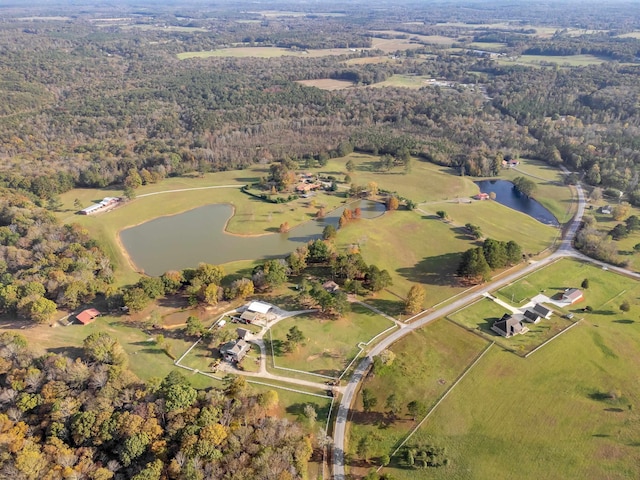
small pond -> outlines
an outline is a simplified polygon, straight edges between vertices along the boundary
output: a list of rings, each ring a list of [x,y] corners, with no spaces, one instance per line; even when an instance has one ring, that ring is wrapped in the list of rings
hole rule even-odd
[[[552,213],[535,200],[527,197],[515,189],[513,183],[505,180],[484,180],[475,182],[479,187],[482,193],[495,193],[495,200],[499,203],[508,207],[526,214],[542,223],[558,227],[559,223]]]
[[[325,226],[329,224],[336,226],[345,207],[341,207],[327,215],[324,219],[312,220],[298,226],[283,234],[278,233],[255,236],[237,236],[224,232],[225,225],[234,212],[232,206],[227,204],[214,204],[201,207],[176,215],[158,218],[137,226],[123,230],[120,234],[121,242],[134,264],[148,275],[157,276],[169,270],[179,270],[196,266],[200,262],[219,264],[240,260],[280,257],[287,255],[303,244],[320,237]],[[367,200],[360,200],[348,205],[350,209],[361,208],[363,218],[374,218],[384,214],[385,205]]]

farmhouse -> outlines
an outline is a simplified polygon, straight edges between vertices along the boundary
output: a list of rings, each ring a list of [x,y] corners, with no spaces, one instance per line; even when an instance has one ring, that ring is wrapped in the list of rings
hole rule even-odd
[[[75,316],[78,321],[84,325],[86,325],[94,321],[100,314],[98,310],[91,308],[92,309],[87,309],[81,312]]]
[[[574,288],[570,288],[565,290],[565,291],[562,295],[562,300],[571,304],[576,303],[584,298],[583,293],[578,289]]]
[[[220,353],[223,358],[227,361],[234,362],[236,363],[241,361],[248,352],[250,348],[250,344],[246,340],[242,339],[237,339],[224,344],[220,349]]]
[[[105,197],[102,201],[98,203],[85,208],[77,212],[82,215],[88,215],[107,209],[116,205],[121,200],[120,197]]]
[[[496,321],[491,328],[496,333],[507,338],[517,334],[523,334],[527,332],[528,328],[522,325],[523,315],[515,315],[505,314],[501,319]]]

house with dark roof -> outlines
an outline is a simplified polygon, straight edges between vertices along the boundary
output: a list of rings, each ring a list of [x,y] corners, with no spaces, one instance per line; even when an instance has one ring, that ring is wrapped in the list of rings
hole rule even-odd
[[[562,295],[562,300],[571,304],[576,303],[584,298],[582,291],[578,289],[574,288],[570,288],[565,290],[565,291]]]
[[[553,312],[549,309],[540,304],[535,304],[531,309],[541,317],[546,319],[550,318]]]
[[[491,329],[498,334],[507,338],[517,334],[525,334],[528,330],[527,326],[526,328],[522,323],[523,315],[516,315],[506,314],[499,320],[495,321]]]
[[[526,321],[532,323],[539,323],[541,316],[533,310],[532,309],[528,309],[523,312],[524,321]]]

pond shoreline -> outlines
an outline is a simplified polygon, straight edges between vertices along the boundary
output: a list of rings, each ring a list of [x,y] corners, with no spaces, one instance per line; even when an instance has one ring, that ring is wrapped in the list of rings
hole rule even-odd
[[[152,276],[135,261],[133,257],[122,238],[122,234],[126,231],[160,219],[164,219],[186,214],[202,208],[218,206],[228,206],[232,209],[224,224],[220,232],[223,235],[240,239],[263,238],[272,238],[278,236],[286,235],[289,241],[288,234],[311,223],[317,223],[332,215],[338,210],[348,208],[354,204],[366,201],[383,208],[383,203],[378,201],[366,199],[356,199],[356,200],[343,204],[328,212],[324,219],[310,218],[294,226],[287,233],[269,232],[257,234],[240,234],[229,231],[228,227],[230,222],[236,214],[236,206],[232,203],[227,202],[206,204],[194,208],[190,208],[180,212],[163,215],[146,220],[133,225],[129,225],[118,230],[116,234],[116,244],[129,265],[136,273],[143,275]],[[256,256],[252,258],[236,259],[218,263],[222,265],[226,263],[238,261],[249,261],[256,260],[265,256],[273,256],[270,254]],[[377,218],[385,214],[387,210],[381,210],[379,214],[369,218],[361,218],[365,220]]]

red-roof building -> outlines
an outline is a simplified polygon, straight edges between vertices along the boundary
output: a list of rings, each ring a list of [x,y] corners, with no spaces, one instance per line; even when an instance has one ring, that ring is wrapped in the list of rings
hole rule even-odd
[[[86,325],[94,321],[95,318],[101,314],[98,310],[91,308],[92,309],[87,309],[76,315],[77,320],[84,325]]]
[[[488,200],[490,199],[490,195],[487,193],[480,193],[476,195],[473,198],[477,200]]]

